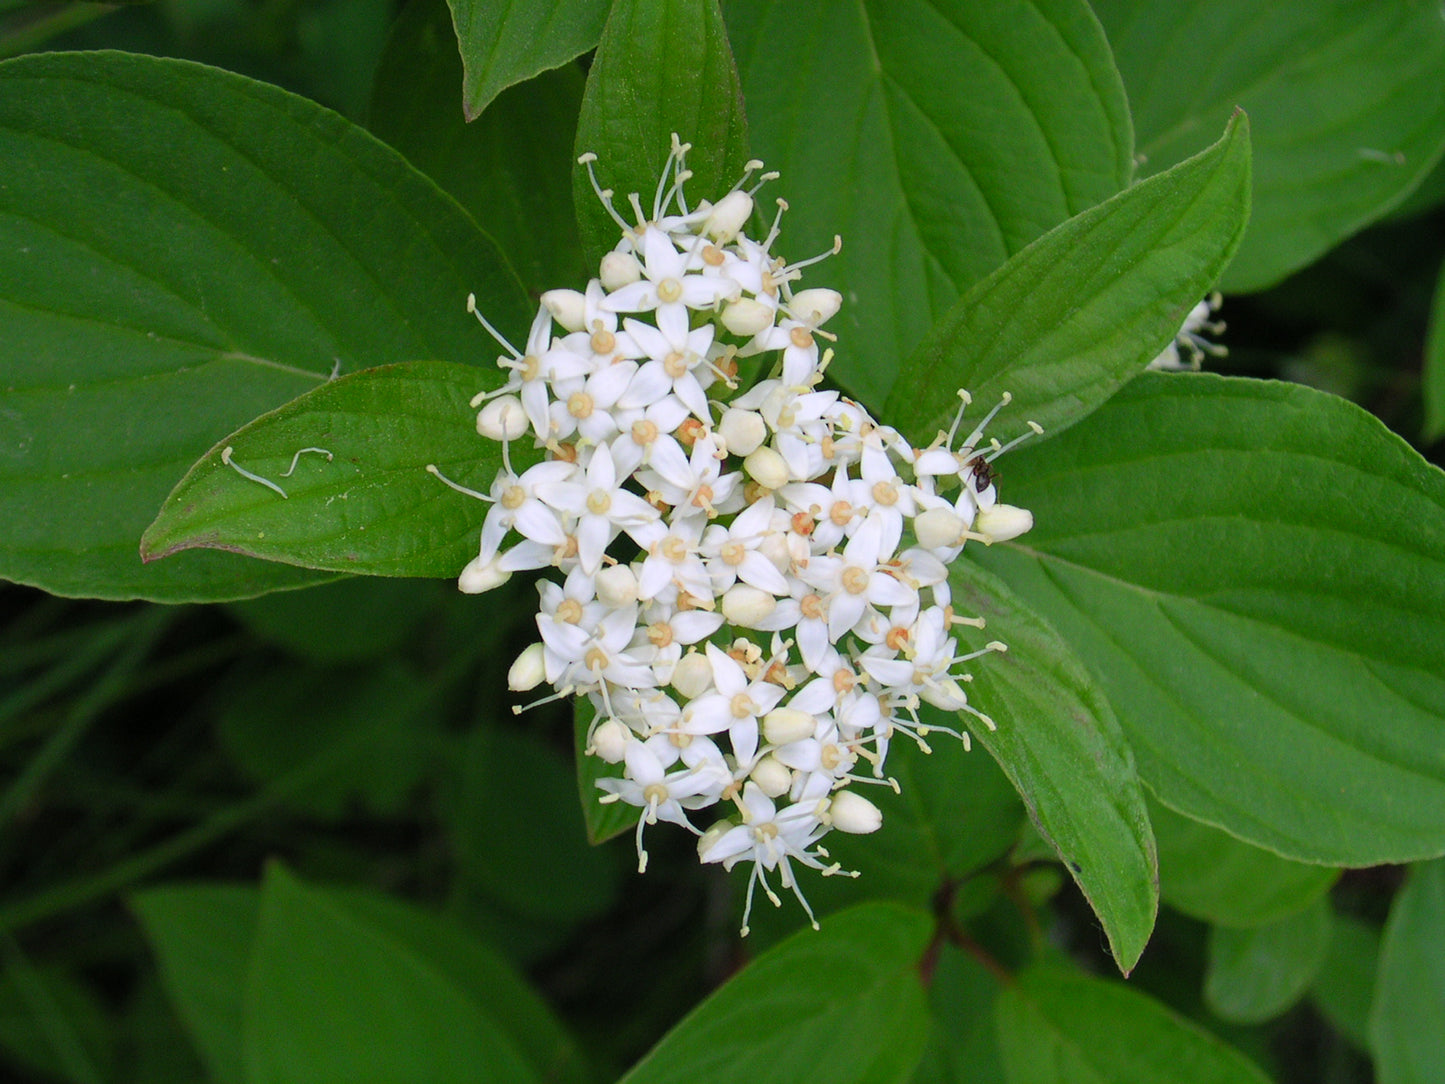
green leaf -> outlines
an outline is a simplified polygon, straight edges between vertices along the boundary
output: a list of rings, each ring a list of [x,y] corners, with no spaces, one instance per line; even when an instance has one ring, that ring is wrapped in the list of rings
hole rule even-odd
[[[1370,1039],[1380,1084],[1426,1084],[1445,1077],[1445,1031],[1437,1025],[1445,1016],[1445,861],[1436,861],[1413,867],[1403,890],[1396,897],[1385,929],[1375,1001],[1370,1020]]]
[[[1161,894],[1166,903],[1185,914],[1221,926],[1245,928],[1277,922],[1299,912],[1327,892],[1339,876],[1339,869],[1295,862],[1243,842],[1225,832],[1182,815],[1156,802],[1149,802],[1149,815],[1158,847]]]
[[[167,994],[216,1084],[241,1084],[245,1079],[242,1036],[245,981],[248,959],[259,916],[259,895],[253,887],[210,885],[169,885],[142,891],[129,897],[129,906],[138,919],[156,957]]]
[[[803,930],[752,962],[678,1024],[623,1079],[623,1084],[666,1084],[718,1079],[787,1081],[791,1084],[846,1084],[905,1079],[921,1056],[928,1032],[928,1010],[918,968],[932,929],[927,915],[897,905],[870,903],[830,916],[819,931]]]
[[[1176,335],[1186,314],[1212,285],[1237,245],[1247,219],[1250,158],[1247,119],[1237,114],[1218,144],[1168,173],[1132,187],[1050,231],[967,292],[905,362],[885,408],[885,416],[907,434],[925,443],[956,414],[958,388],[966,388],[985,410],[1009,392],[1014,401],[1001,412],[1002,424],[1020,430],[1024,419],[1036,420],[1050,436],[1086,416],[1152,360]]]
[[[785,196],[791,207],[783,221],[786,251],[796,259],[828,249],[841,234],[842,252],[808,274],[810,283],[838,288],[848,301],[829,327],[840,336],[833,375],[870,404],[883,402],[903,360],[963,292],[1050,228],[1115,194],[1131,179],[1133,141],[1126,97],[1100,27],[1082,0],[902,0],[881,0],[847,5],[821,0],[730,0],[725,8],[748,103],[754,149],[782,178],[763,192],[771,218],[771,195]]]
[[[1303,996],[1325,961],[1331,936],[1331,916],[1327,900],[1319,897],[1307,908],[1272,924],[1247,929],[1211,928],[1204,988],[1205,1000],[1213,1012],[1222,1018],[1240,1024],[1258,1024],[1282,1014]]]
[[[219,436],[325,382],[329,373],[419,357],[485,361],[494,353],[463,308],[468,291],[475,291],[495,323],[513,333],[527,326],[526,299],[500,252],[451,201],[393,152],[339,116],[275,88],[192,63],[107,53],[29,55],[0,65],[0,159],[7,163],[0,207],[7,224],[0,264],[0,364],[5,374],[6,410],[0,422],[0,575],[58,593],[171,601],[231,599],[330,578],[212,553],[143,568],[135,546],[171,486]]]
[[[1234,108],[1244,107],[1255,127],[1254,211],[1251,228],[1222,285],[1228,291],[1249,291],[1269,286],[1392,208],[1428,173],[1445,146],[1445,94],[1438,74],[1445,66],[1445,24],[1435,3],[1395,2],[1362,5],[1352,0],[1262,6],[1249,0],[1217,0],[1208,4],[1144,4],[1131,0],[1096,0],[1094,7],[1109,36],[1133,109],[1139,153],[1146,173],[1166,168],[1198,150]]]
[[[271,866],[265,880],[246,993],[245,1058],[248,1084],[324,1080],[535,1081],[542,1079],[519,1046],[484,1004],[442,964],[418,951],[409,940],[347,907],[344,900],[304,885],[279,867]]]
[[[720,198],[741,175],[748,157],[748,136],[737,72],[716,0],[615,0],[586,83],[577,132],[576,152],[598,154],[594,168],[601,186],[615,190],[619,212],[628,217],[626,194],[640,193],[647,211],[669,152],[672,133],[693,146],[686,163],[693,176],[687,187],[692,202]],[[573,187],[585,257],[591,266],[617,243],[620,231],[593,193],[586,168],[578,164],[573,172]]]
[[[532,294],[559,287],[580,287],[586,278],[572,203],[573,140],[582,93],[583,75],[574,65],[548,72],[501,93],[478,119],[468,125],[457,105],[457,89],[464,76],[446,0],[415,0],[407,5],[393,27],[376,76],[367,128],[399,151],[455,198],[506,252]]]
[[[997,999],[995,1019],[1010,1084],[1266,1084],[1269,1079],[1243,1055],[1152,999],[1121,984],[1050,966],[1025,970]]]
[[[596,46],[608,11],[608,0],[449,0],[464,69],[463,106],[468,121],[480,117],[491,101],[503,90],[548,69],[558,67]]]
[[[1313,1002],[1327,1021],[1362,1051],[1369,1050],[1369,1019],[1373,1001],[1381,947],[1381,934],[1378,928],[1344,914],[1334,914],[1329,949],[1324,963],[1315,977],[1310,992]]]
[[[1428,336],[1423,362],[1422,376],[1425,419],[1423,436],[1429,442],[1445,436],[1445,266],[1441,267],[1431,305]]]
[[[596,915],[610,904],[619,880],[617,854],[590,847],[573,795],[573,766],[532,734],[489,725],[474,729],[454,756],[456,770],[448,777],[441,811],[461,881],[479,887],[487,897],[532,923],[571,924]],[[569,871],[564,879],[555,876],[558,869]]]
[[[378,575],[455,577],[475,554],[488,504],[452,490],[426,468],[432,466],[455,483],[486,493],[503,464],[500,444],[478,437],[469,400],[478,391],[500,383],[498,372],[446,362],[416,362],[371,369],[334,380],[241,428],[217,444],[179,482],[142,538],[141,553],[148,562],[196,547],[214,548],[308,567]],[[517,447],[512,462],[525,463],[531,453]]]
[[[1445,852],[1445,765],[1439,756],[1445,689],[1445,477],[1369,414],[1342,400],[1298,386],[1194,374],[1144,374],[1084,424],[1054,441],[1009,455],[1001,484],[1007,500],[1033,510],[1037,525],[1029,535],[976,556],[1052,622],[1097,675],[1129,736],[1145,784],[1169,807],[1294,860],[1332,865],[1366,865]]]
[[[975,724],[968,716],[960,716],[1012,779],[1039,831],[1057,851],[1101,921],[1117,964],[1126,975],[1137,961],[1152,930],[1158,903],[1157,861],[1144,800],[1131,755],[1109,703],[1067,642],[1003,583],[968,563],[958,562],[950,578],[955,608],[987,620],[987,635],[1008,645],[1008,653],[985,656],[974,667],[969,697],[991,714],[997,729]]]
[[[115,1078],[118,1032],[109,1007],[101,1003],[96,991],[76,974],[74,968],[33,962],[13,940],[7,940],[3,947],[4,967],[0,969],[0,1067],[13,1071],[22,1066],[29,1071],[23,1079],[61,1080],[75,1084],[98,1084]]]
[[[929,985],[929,997],[933,1018],[929,1047],[913,1078],[913,1084],[971,1084],[982,1081],[1001,1081],[1005,1078],[995,1030],[979,1023],[991,1017],[994,1002],[1001,987],[1000,977],[990,973],[975,957],[945,941],[940,947]]]
[[[326,893],[344,912],[389,939],[444,974],[483,1008],[530,1064],[540,1079],[563,1084],[591,1079],[576,1044],[537,993],[501,956],[458,924],[400,901],[360,889],[348,889]]]

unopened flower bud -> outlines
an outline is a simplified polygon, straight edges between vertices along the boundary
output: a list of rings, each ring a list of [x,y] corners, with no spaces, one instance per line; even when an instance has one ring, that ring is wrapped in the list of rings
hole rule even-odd
[[[833,827],[841,831],[852,834],[866,834],[874,832],[881,826],[882,818],[880,810],[870,801],[851,791],[844,790],[835,794],[830,802],[828,812]]]
[[[510,579],[512,573],[498,569],[496,559],[484,562],[480,556],[471,560],[463,569],[458,580],[458,588],[462,593],[473,594],[483,593],[501,585]]]
[[[729,332],[743,338],[751,338],[771,326],[775,315],[774,310],[767,305],[752,298],[743,297],[727,305],[722,311],[719,317],[720,321]]]
[[[714,824],[700,836],[697,842],[697,849],[699,857],[702,862],[708,862],[714,860],[709,857],[711,851],[721,839],[725,835],[736,826],[731,820],[723,820]]]
[[[614,250],[605,255],[600,263],[599,276],[604,288],[610,292],[640,279],[643,272],[635,257],[628,253]]]
[[[967,696],[959,682],[953,679],[922,686],[919,690],[920,698],[933,706],[945,711],[962,711],[967,705]]]
[[[841,306],[843,296],[837,291],[824,288],[811,288],[793,294],[788,304],[788,308],[795,318],[808,324],[813,327],[818,327],[836,315]]]
[[[518,656],[509,669],[507,677],[509,689],[516,692],[528,691],[541,684],[545,677],[544,645],[539,641],[530,645]]]
[[[477,431],[482,436],[495,441],[509,441],[517,439],[527,431],[529,422],[520,400],[511,394],[489,400],[479,413],[477,420]]]
[[[792,771],[770,754],[761,758],[754,766],[750,774],[751,780],[756,783],[760,790],[770,798],[778,798],[790,789],[792,782]]]
[[[723,595],[721,602],[721,609],[724,616],[730,623],[745,628],[752,628],[769,617],[776,607],[776,598],[768,592],[739,582]]]
[[[914,532],[920,545],[926,549],[934,549],[957,546],[966,525],[963,519],[950,509],[944,508],[932,508],[920,513],[913,521]]]
[[[711,665],[705,656],[695,651],[690,651],[678,661],[673,671],[671,683],[676,690],[689,700],[702,696],[712,685],[712,670]]]
[[[1006,541],[1022,535],[1031,529],[1034,523],[1032,513],[1025,509],[1005,504],[996,504],[991,507],[980,510],[974,522],[974,530],[985,536],[992,542]]]
[[[753,208],[753,200],[749,194],[739,189],[729,193],[713,207],[703,226],[703,233],[717,241],[725,243],[733,239],[751,215]]]
[[[735,408],[725,410],[718,424],[717,430],[725,442],[729,454],[745,457],[761,446],[767,435],[767,428],[764,419],[757,412]]]
[[[597,727],[593,734],[592,750],[605,762],[614,764],[622,762],[625,757],[626,747],[633,735],[626,725],[616,719],[608,719]]]
[[[618,609],[628,606],[637,601],[638,586],[635,574],[630,566],[619,564],[602,568],[595,577],[596,595],[599,601],[614,609]]]
[[[553,289],[543,293],[540,299],[542,304],[560,326],[569,332],[576,332],[585,329],[585,297],[581,292],[569,289]]]
[[[791,476],[787,464],[782,455],[768,445],[756,449],[745,457],[743,465],[745,472],[762,486],[770,490],[775,490],[788,483]]]
[[[774,745],[784,745],[805,740],[814,736],[817,724],[814,716],[799,710],[780,706],[764,716],[762,722],[762,731],[767,742]]]

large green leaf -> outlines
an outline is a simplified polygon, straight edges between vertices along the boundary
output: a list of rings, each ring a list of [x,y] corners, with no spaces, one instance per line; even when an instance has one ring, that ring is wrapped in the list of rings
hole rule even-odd
[[[1178,911],[1220,926],[1246,928],[1276,922],[1298,912],[1326,893],[1340,875],[1337,868],[1294,862],[1244,842],[1219,829],[1184,816],[1157,802],[1150,802],[1149,813],[1159,852],[1161,897]]]
[[[498,93],[545,70],[559,66],[596,46],[609,8],[607,0],[449,0],[465,74],[461,100],[468,121],[479,117]]]
[[[1010,1084],[1269,1084],[1266,1076],[1240,1053],[1152,999],[1121,984],[1050,966],[1027,970],[997,998],[995,1017]]]
[[[439,961],[337,896],[308,887],[273,865],[264,884],[245,997],[245,1059],[247,1084],[316,1080],[538,1081],[541,1074],[483,1000],[452,974],[445,957]]]
[[[1185,315],[1211,286],[1237,246],[1247,218],[1250,167],[1249,130],[1246,118],[1237,114],[1218,144],[1166,174],[1134,186],[1055,228],[967,291],[904,364],[885,407],[886,420],[925,443],[950,421],[958,407],[957,388],[967,389],[985,410],[1007,393],[1014,396],[994,430],[1023,431],[1025,418],[1039,422],[1047,433],[1057,432],[1088,414],[1151,361],[1177,334]]]
[[[142,553],[148,562],[196,547],[216,548],[308,567],[384,575],[455,576],[475,554],[487,504],[451,489],[426,468],[430,465],[452,481],[486,493],[502,465],[501,445],[478,436],[468,400],[480,389],[500,382],[497,372],[446,362],[417,362],[371,369],[332,381],[224,438],[178,484],[142,540]],[[279,491],[236,470],[236,466],[279,487]],[[521,448],[516,448],[514,463],[526,462]]]
[[[1319,897],[1309,907],[1272,924],[1247,929],[1211,928],[1204,991],[1207,1004],[1219,1017],[1236,1023],[1255,1024],[1274,1018],[1299,1001],[1324,963],[1331,936],[1331,917],[1327,901]]]
[[[755,960],[693,1011],[623,1078],[623,1084],[680,1084],[717,1079],[787,1081],[791,1084],[858,1084],[905,1079],[921,1056],[928,1032],[928,1009],[918,967],[932,928],[926,914],[893,904],[869,903],[828,917],[820,931],[805,929]]]
[[[1100,27],[1083,0],[872,0],[868,2],[731,0],[725,8],[743,81],[755,151],[783,177],[762,194],[786,197],[785,250],[794,260],[826,249],[841,234],[842,253],[808,273],[808,281],[841,289],[847,302],[829,327],[841,336],[833,375],[870,403],[883,402],[900,364],[962,292],[1048,229],[1113,195],[1131,179],[1133,141],[1126,98]]]
[[[446,0],[412,0],[395,22],[376,74],[367,128],[398,150],[459,202],[504,250],[533,294],[557,287],[580,288],[585,279],[572,203],[572,147],[584,76],[574,65],[551,71],[501,93],[478,119],[468,125],[456,103],[463,72]]]
[[[1413,868],[1407,883],[1394,902],[1386,929],[1381,953],[1377,991],[1370,1021],[1370,1037],[1380,1084],[1428,1084],[1445,1078],[1445,1031],[1439,1024],[1445,1017],[1445,861],[1436,861]]]
[[[1296,860],[1334,865],[1359,865],[1445,853],[1445,763],[1439,755],[1445,718],[1445,477],[1359,407],[1308,388],[1199,374],[1144,374],[1092,417],[1053,442],[1012,453],[1002,468],[1006,498],[1033,510],[1037,525],[1028,536],[977,555],[1055,625],[1099,677],[1133,746],[1142,778],[1167,806]]]
[[[987,620],[987,637],[1007,643],[1008,653],[987,656],[974,665],[970,696],[995,719],[997,729],[972,724],[971,732],[986,746],[1015,785],[1040,832],[1053,845],[1099,917],[1119,967],[1127,974],[1137,961],[1152,930],[1158,906],[1158,869],[1146,807],[1131,755],[1109,704],[1068,643],[1001,582],[965,562],[958,562],[951,577],[956,608]]]
[[[525,297],[501,254],[456,205],[388,148],[326,109],[266,85],[198,65],[118,53],[29,55],[0,65],[0,214],[6,242],[0,249],[0,356],[7,407],[0,417],[0,575],[65,594],[181,600],[237,598],[326,578],[212,552],[143,568],[135,552],[141,532],[178,478],[218,437],[326,381],[330,373],[425,356],[485,362],[496,355],[464,310],[465,297],[474,290],[494,321],[513,334],[526,330]]]
[[[1252,227],[1224,280],[1225,290],[1262,289],[1302,266],[1400,201],[1430,170],[1445,144],[1445,25],[1437,4],[1402,0],[1364,4],[1351,0],[1265,5],[1249,0],[1151,4],[1128,0],[1094,0],[1130,96],[1143,171],[1163,170],[1198,150],[1235,107],[1244,107],[1254,120],[1256,161]]]
[[[250,950],[259,915],[259,896],[254,888],[231,885],[178,885],[151,888],[130,897],[129,901],[156,956],[167,995],[185,1025],[215,1084],[242,1084],[245,1079],[243,1046],[244,988]]]
[[[691,201],[719,198],[741,176],[748,156],[748,136],[738,75],[716,0],[615,0],[586,83],[577,132],[577,153],[596,153],[595,172],[602,186],[615,190],[618,211],[628,218],[627,193],[639,193],[647,213],[675,133],[693,147],[686,164],[694,176],[687,187]],[[618,242],[618,229],[593,192],[586,169],[580,163],[574,171],[574,194],[585,255],[591,265]]]

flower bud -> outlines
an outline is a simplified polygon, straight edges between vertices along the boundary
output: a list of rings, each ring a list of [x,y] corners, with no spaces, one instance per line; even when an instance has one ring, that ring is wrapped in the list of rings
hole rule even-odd
[[[483,593],[501,585],[511,578],[511,573],[499,569],[495,558],[484,563],[480,556],[467,563],[458,578],[458,588],[462,593],[473,594]]]
[[[612,608],[618,609],[628,606],[637,601],[638,586],[636,576],[630,566],[620,564],[601,568],[594,579],[597,599]]]
[[[751,338],[769,327],[773,324],[775,313],[771,307],[755,299],[743,297],[727,305],[721,312],[719,318],[724,327],[733,334],[743,338]]]
[[[722,858],[714,859],[709,857],[711,851],[722,838],[736,826],[731,820],[723,820],[715,823],[698,838],[697,849],[701,862],[720,861]]]
[[[703,225],[703,233],[721,243],[725,243],[733,239],[751,215],[753,208],[753,200],[749,194],[741,190],[733,190],[715,205]]]
[[[639,280],[642,275],[642,270],[635,257],[628,253],[615,250],[604,255],[600,265],[599,277],[605,290],[611,291]]]
[[[966,525],[962,518],[950,509],[938,507],[929,509],[920,513],[913,519],[913,528],[919,544],[927,550],[956,546],[959,542]]]
[[[721,602],[721,609],[724,616],[730,623],[745,628],[752,628],[771,615],[776,607],[776,598],[768,592],[739,582],[723,595]]]
[[[516,396],[506,395],[489,400],[479,413],[477,420],[477,431],[482,436],[495,441],[508,441],[518,439],[528,430],[529,422],[520,400]]]
[[[581,292],[569,289],[554,289],[542,293],[540,300],[556,322],[568,332],[576,332],[585,329],[585,297]]]
[[[799,710],[785,707],[779,707],[768,713],[762,718],[762,731],[767,742],[774,745],[785,745],[811,738],[817,729],[815,716]]]
[[[844,790],[834,795],[829,805],[829,815],[833,828],[851,834],[866,834],[874,832],[881,826],[882,818],[880,810],[870,801],[850,791]]]
[[[767,435],[766,423],[757,412],[735,408],[725,410],[716,430],[722,436],[729,454],[745,457],[761,446]]]
[[[993,542],[1008,541],[1029,531],[1033,525],[1033,515],[1028,510],[1005,504],[996,504],[989,508],[981,509],[975,519],[973,529]]]
[[[518,656],[509,669],[507,677],[509,689],[516,692],[524,692],[533,689],[545,679],[544,646],[540,641],[530,645]]]
[[[953,679],[948,679],[941,682],[927,685],[918,690],[918,694],[922,700],[944,711],[962,711],[967,705],[967,696],[959,682]]]
[[[838,291],[824,288],[810,288],[793,294],[788,304],[789,310],[795,318],[814,327],[818,327],[836,315],[841,306],[842,296]]]
[[[678,661],[673,671],[671,685],[688,700],[695,699],[703,695],[712,685],[712,670],[711,665],[705,656],[695,651],[690,651]]]
[[[750,774],[751,780],[756,783],[759,789],[770,798],[778,798],[790,789],[792,782],[792,771],[770,754],[761,758],[754,766]]]
[[[762,486],[770,490],[775,490],[786,484],[791,476],[786,461],[777,451],[767,445],[756,449],[745,457],[743,465],[745,472]]]
[[[627,743],[632,740],[632,734],[625,724],[616,719],[608,719],[597,727],[593,734],[592,751],[607,763],[615,764],[624,761]]]

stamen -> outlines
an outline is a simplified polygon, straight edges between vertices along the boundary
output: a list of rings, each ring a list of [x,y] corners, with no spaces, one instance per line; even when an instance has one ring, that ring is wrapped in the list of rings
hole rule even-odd
[[[252,481],[263,485],[277,493],[284,499],[289,499],[285,491],[275,483],[242,467],[231,459],[233,450],[232,446],[226,446],[221,452],[221,461],[242,476]]]
[[[631,234],[633,230],[630,224],[625,221],[616,210],[612,202],[612,189],[602,189],[596,177],[593,165],[597,160],[597,155],[592,152],[586,152],[578,158],[578,163],[585,166],[588,174],[590,183],[597,197],[609,215],[625,234]]]
[[[314,453],[324,455],[328,462],[333,460],[333,454],[328,450],[317,447],[308,447],[298,450],[295,454],[288,470],[283,473],[281,477],[286,478],[291,476],[295,470],[301,455],[307,453]]]
[[[995,446],[992,451],[984,455],[985,462],[990,463],[1025,441],[1035,436],[1043,435],[1044,428],[1034,421],[1030,420],[1026,423],[1031,431],[1024,433],[1006,444],[998,445],[995,441]]]
[[[467,301],[467,311],[475,316],[484,327],[501,346],[511,354],[514,359],[520,359],[523,355],[503,336],[487,320],[477,308],[475,294],[469,294]]]
[[[494,498],[460,484],[444,476],[434,464],[427,464],[425,470],[447,486],[463,494],[485,502],[492,503]]]
[[[1012,395],[1008,392],[1003,392],[999,401],[967,438],[963,442],[963,447],[970,448],[976,447],[985,429],[1002,408],[1012,402]]]

